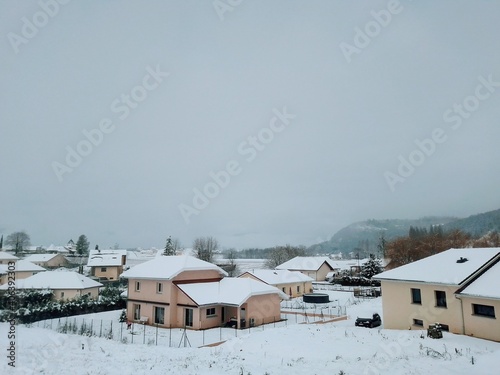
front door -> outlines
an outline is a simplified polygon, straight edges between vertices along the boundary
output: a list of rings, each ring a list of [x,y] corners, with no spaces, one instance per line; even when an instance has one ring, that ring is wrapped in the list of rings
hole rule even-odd
[[[193,309],[187,308],[185,310],[185,326],[188,327],[192,327],[193,325]]]

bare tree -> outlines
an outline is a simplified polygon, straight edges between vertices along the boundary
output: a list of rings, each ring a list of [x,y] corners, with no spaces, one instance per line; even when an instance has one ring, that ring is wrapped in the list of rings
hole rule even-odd
[[[177,238],[173,238],[172,240],[172,244],[175,252],[177,252],[177,251],[182,249],[182,246],[180,240]]]
[[[267,268],[274,269],[281,264],[295,257],[300,256],[305,256],[305,246],[301,246],[295,247],[288,244],[284,246],[276,246],[270,253],[266,265]]]
[[[235,277],[239,275],[239,271],[238,266],[236,260],[236,251],[233,247],[227,251],[226,256],[227,262],[221,265],[221,269],[222,268],[227,272],[229,277]]]
[[[15,254],[19,254],[18,253],[23,251],[26,247],[30,246],[30,239],[29,235],[25,232],[23,231],[19,231],[21,232],[15,232],[7,236],[6,241],[5,239],[5,244],[13,247],[15,251]]]
[[[213,262],[214,254],[218,250],[219,246],[218,241],[214,237],[208,236],[206,237],[200,237],[195,239],[193,243],[193,249],[195,253],[195,256],[202,260],[212,263]]]

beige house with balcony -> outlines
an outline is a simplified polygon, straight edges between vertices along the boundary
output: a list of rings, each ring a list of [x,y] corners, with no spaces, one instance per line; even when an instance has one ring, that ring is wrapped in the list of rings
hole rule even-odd
[[[303,274],[303,273],[297,271],[279,270],[257,269],[255,270],[245,272],[238,277],[241,278],[249,278],[266,283],[277,288],[286,294],[293,298],[302,296],[303,294],[312,292],[312,278]]]
[[[190,256],[159,256],[154,259],[138,265],[123,273],[122,277],[128,279],[127,318],[131,321],[167,327],[184,327],[192,329],[204,329],[218,327],[232,321],[237,329],[249,325],[259,325],[280,319],[280,301],[289,298],[276,288],[256,280],[248,279],[226,278],[227,273],[215,265]]]
[[[93,299],[97,299],[99,294],[99,288],[104,285],[87,277],[72,271],[44,271],[24,279],[16,281],[16,289],[20,290],[25,289],[52,290],[54,294],[54,300],[67,300],[86,295]],[[9,285],[5,284],[0,286],[0,290],[7,290],[8,286]]]
[[[127,250],[91,250],[88,259],[87,266],[91,268],[91,276],[97,277],[100,279],[104,279],[112,281],[115,280],[119,280],[120,275],[123,273],[127,258]]]
[[[324,281],[328,273],[334,271],[335,266],[333,261],[326,257],[300,257],[298,256],[288,261],[283,263],[275,268],[277,270],[283,270],[296,271],[300,272],[316,281]]]
[[[439,322],[445,331],[500,341],[500,324],[497,318],[500,313],[500,293],[498,289],[500,278],[500,248],[470,248],[466,249],[451,249],[377,275],[372,278],[381,281],[384,329],[427,329],[429,325]]]

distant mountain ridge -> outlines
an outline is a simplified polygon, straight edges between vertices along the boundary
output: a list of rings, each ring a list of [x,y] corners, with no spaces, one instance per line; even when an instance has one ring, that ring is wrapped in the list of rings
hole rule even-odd
[[[447,230],[458,229],[462,231],[466,232],[474,236],[481,236],[491,231],[495,231],[500,232],[500,209],[495,210],[484,213],[473,215],[463,219],[458,219],[454,221],[446,223],[442,228],[446,231]]]
[[[330,240],[313,245],[308,248],[307,252],[313,254],[326,254],[340,252],[346,254],[350,252],[358,252],[366,254],[376,252],[380,237],[383,233],[385,239],[389,240],[408,235],[410,227],[423,227],[428,229],[432,225],[441,225],[445,231],[454,229],[458,229],[469,233],[474,236],[481,236],[492,230],[500,231],[500,209],[492,211],[470,216],[466,218],[446,217],[426,217],[418,219],[398,219],[378,220],[372,219],[351,224],[335,233]]]

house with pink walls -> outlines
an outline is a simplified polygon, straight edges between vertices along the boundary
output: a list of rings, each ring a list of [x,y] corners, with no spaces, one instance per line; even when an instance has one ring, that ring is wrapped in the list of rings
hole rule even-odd
[[[224,270],[215,265],[190,256],[159,256],[149,261],[138,265],[124,272],[121,277],[128,279],[127,317],[129,321],[159,326],[195,329],[204,329],[228,325],[240,328],[251,325],[255,326],[280,320],[280,301],[289,297],[276,288],[252,279],[229,278]]]

